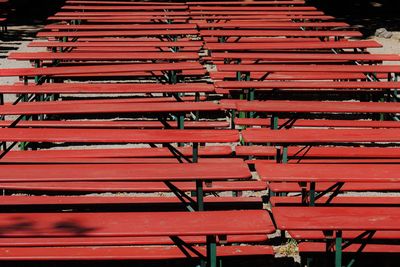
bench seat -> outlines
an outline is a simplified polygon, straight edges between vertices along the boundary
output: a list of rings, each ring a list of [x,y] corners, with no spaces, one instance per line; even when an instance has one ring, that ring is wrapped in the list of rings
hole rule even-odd
[[[281,131],[266,129],[253,129],[255,128],[242,131],[242,136],[245,142],[256,143],[263,143],[286,144],[296,145],[303,144],[315,144],[328,143],[332,144],[339,143],[351,143],[374,142],[400,142],[400,138],[396,136],[400,133],[399,129],[318,129],[293,129]]]
[[[382,196],[378,197],[374,196],[369,197],[357,196],[338,196],[331,199],[328,197],[324,197],[318,198],[315,202],[315,206],[325,206],[323,205],[332,206],[387,206],[385,205],[394,206],[400,206],[400,197],[392,196]],[[281,196],[277,197],[273,196],[270,199],[271,204],[274,206],[291,206],[302,205],[302,201],[301,197],[297,197],[288,196],[290,197]]]
[[[199,60],[199,56],[198,53],[192,52],[170,52],[148,53],[122,53],[118,52],[110,54],[104,53],[96,53],[90,52],[86,53],[78,52],[61,53],[41,52],[14,52],[9,54],[8,59],[17,60],[23,60],[38,61],[51,60],[74,61],[143,61],[150,61],[154,60],[165,61],[197,60]]]
[[[191,35],[195,35],[199,32],[196,30],[185,29],[187,30],[123,30],[105,31],[107,30],[99,31],[63,31],[53,32],[55,31],[47,32],[42,31],[38,33],[36,37],[61,37],[59,38],[66,37],[96,37],[100,38],[104,37],[123,36],[133,37],[134,36],[177,36],[184,35],[182,36]]]
[[[206,251],[204,247],[194,247],[195,252],[186,249],[184,252],[181,248],[168,246],[135,247],[129,246],[86,246],[84,247],[40,247],[22,248],[10,247],[0,248],[0,260],[15,261],[27,260],[32,261],[40,260],[53,261],[65,260],[70,261],[90,261],[99,260],[103,261],[130,260],[167,260],[176,259],[199,258],[206,255]],[[257,256],[273,255],[273,251],[271,246],[222,246],[217,248],[217,257],[250,256]]]
[[[84,75],[88,76],[96,74],[106,73],[114,75],[118,75],[118,73],[141,72],[164,71],[168,71],[195,70],[203,70],[203,66],[196,62],[186,62],[184,63],[170,63],[148,64],[135,64],[113,65],[96,66],[96,68],[89,66],[67,67],[59,67],[37,68],[24,68],[8,69],[4,69],[0,72],[0,76],[4,77],[11,76],[23,76],[30,77],[42,75],[46,75],[50,76],[55,75],[62,75],[66,76],[71,75]]]
[[[3,227],[11,227],[17,223],[22,226],[17,228],[7,228],[11,230],[3,233],[3,237],[39,237],[135,237],[177,236],[238,235],[247,235],[268,234],[274,232],[275,230],[268,212],[261,210],[243,210],[239,211],[176,212],[109,212],[87,213],[66,212],[52,213],[24,213],[23,215],[16,213],[0,214],[0,222]]]
[[[335,73],[329,72],[309,73],[283,72],[278,72],[270,73],[266,78],[264,72],[256,72],[258,71],[250,73],[251,82],[254,82],[251,80],[258,80],[262,79],[266,81],[275,81],[278,80],[282,83],[281,79],[282,80],[291,81],[291,80],[300,81],[313,81],[317,80],[317,82],[322,83],[318,80],[329,80],[329,83],[326,83],[328,87],[330,82],[334,82],[331,80],[367,80],[365,73],[343,73],[339,72]],[[233,80],[228,82],[237,82],[236,72],[211,72],[210,77],[214,80],[218,81],[222,81],[228,79]],[[221,87],[216,87],[216,92],[220,94],[228,94],[230,89]],[[376,76],[379,79],[388,79],[386,74],[377,73]],[[280,90],[289,89],[293,91],[296,89],[290,88],[283,88]],[[328,91],[328,89],[318,91],[321,92]],[[246,84],[244,88],[250,88]],[[299,88],[298,90],[304,90],[304,88]],[[331,89],[331,91],[338,91],[335,89]],[[268,82],[266,84],[268,87]],[[340,89],[343,91],[345,89]]]
[[[183,41],[181,40],[173,42],[169,41],[151,41],[151,39],[144,41],[132,41],[134,40],[127,41],[124,39],[111,41],[110,39],[102,38],[97,41],[91,40],[85,42],[83,38],[82,41],[72,42],[60,42],[50,41],[44,42],[40,41],[36,41],[29,43],[28,47],[49,47],[47,48],[56,47],[58,48],[63,47],[113,47],[113,48],[118,47],[118,49],[125,47],[142,47],[157,48],[180,47],[194,47],[198,48],[202,46],[202,42],[196,41]]]
[[[87,148],[83,149],[53,150],[45,150],[11,151],[4,157],[4,159],[33,158],[69,158],[67,157],[76,158],[148,158],[161,158],[165,157],[169,158],[174,157],[174,153],[167,148],[162,148],[159,147],[155,148],[113,148],[91,149]],[[228,157],[232,155],[232,147],[225,145],[220,146],[200,146],[198,152],[199,157]],[[177,151],[185,156],[193,157],[193,151],[191,147],[176,147]]]
[[[205,49],[212,51],[239,51],[241,50],[246,51],[251,50],[258,51],[281,50],[309,50],[324,49],[322,50],[331,49],[358,49],[375,48],[379,48],[383,46],[375,41],[355,41],[349,42],[345,41],[335,42],[301,42],[297,43],[294,39],[293,42],[283,43],[228,43],[209,43],[205,44]]]
[[[111,128],[142,129],[157,129],[170,128],[174,129],[178,128],[177,121],[168,121],[165,123],[169,126],[166,126],[159,121],[56,121],[52,121],[46,120],[44,121],[22,121],[18,123],[16,127],[35,128]],[[229,127],[229,122],[225,121],[184,121],[185,128],[190,129],[206,129],[225,128],[225,129]],[[13,121],[0,121],[0,127],[8,127],[12,125]]]
[[[382,121],[360,120],[324,120],[320,119],[312,120],[302,119],[298,119],[293,122],[283,128],[318,128],[322,127],[333,128],[400,128],[400,123],[396,121]],[[235,125],[242,126],[252,126],[271,127],[271,120],[262,118],[234,118]],[[280,126],[284,124],[287,120],[281,120]]]
[[[59,192],[76,193],[82,193],[95,192],[99,193],[106,192],[142,192],[146,193],[159,192],[171,192],[171,189],[163,183],[157,182],[114,182],[102,181],[101,183],[97,182],[34,182],[0,183],[0,189],[8,191],[33,192],[37,191],[42,192],[55,193]],[[232,191],[236,192],[245,191],[261,191],[267,189],[267,183],[259,181],[249,180],[251,181],[216,181],[205,185],[203,189],[207,193],[215,192]],[[196,190],[195,184],[192,182],[173,182],[174,185],[181,190],[187,192]]]
[[[397,174],[400,170],[400,165],[396,164],[364,164],[360,165],[352,164],[278,164],[256,163],[256,169],[260,177],[263,181],[274,182],[335,182],[339,183],[354,182],[364,183],[373,182],[389,183],[400,181],[399,175]]]
[[[242,22],[236,21],[213,23],[209,23],[202,21],[204,22],[198,22],[197,25],[200,29],[233,29],[291,29],[295,28],[298,29],[302,27],[311,28],[319,28],[348,27],[349,24],[342,22],[272,22],[254,21],[250,21]]]
[[[76,181],[140,181],[144,182],[181,181],[211,181],[235,179],[240,179],[245,180],[251,178],[251,174],[247,166],[244,162],[240,163],[236,162],[232,163],[227,162],[223,164],[217,163],[182,163],[160,164],[104,164],[100,165],[94,164],[41,164],[37,165],[29,164],[19,164],[17,169],[12,165],[1,165],[0,181],[5,182],[35,182]]]
[[[365,82],[361,81],[353,82],[342,81],[338,82],[329,82],[329,83],[317,81],[300,81],[290,82],[284,81],[280,82],[272,81],[215,81],[215,87],[227,90],[235,90],[250,89],[250,88],[259,90],[268,89],[312,89],[333,89],[337,90],[344,89],[395,89],[400,87],[400,82],[387,82],[383,81],[375,82]],[[258,107],[257,104],[263,105],[266,109],[269,106],[264,105],[265,101],[255,101],[250,103],[244,102],[240,104],[243,106],[251,106]],[[295,101],[292,103],[302,103],[302,101]],[[347,105],[347,102],[340,102],[344,104],[342,105]],[[325,103],[319,102],[321,106]],[[274,103],[274,101],[268,101],[268,102]],[[371,103],[364,103],[367,104],[374,105]],[[315,101],[309,103],[316,103]]]
[[[347,192],[351,191],[358,192],[372,191],[377,192],[384,192],[382,191],[391,192],[395,192],[400,190],[400,184],[395,182],[391,183],[382,183],[378,182],[376,183],[346,183],[341,187],[339,189],[340,192]],[[278,193],[300,193],[302,189],[301,188],[298,183],[288,182],[274,182],[268,184],[268,188],[273,192]],[[322,182],[316,184],[316,192],[322,192],[336,184],[334,183]]]
[[[171,143],[187,143],[230,143],[239,141],[239,133],[235,130],[147,130],[119,129],[42,129],[36,128],[32,129],[18,128],[2,128],[0,131],[0,140],[10,142],[60,142],[83,143]]]
[[[266,37],[266,36],[271,37],[281,36],[294,37],[360,37],[363,35],[357,31],[347,31],[343,30],[339,31],[332,30],[328,31],[320,30],[316,31],[298,30],[249,30],[251,29],[243,30],[233,30],[225,29],[223,30],[200,30],[200,36],[204,36],[225,37],[229,38],[242,37],[255,37],[259,36]]]
[[[351,73],[396,73],[400,72],[400,65],[333,65],[326,65],[322,68],[317,68],[311,65],[269,65],[265,64],[259,65],[255,64],[251,65],[231,65],[218,65],[217,68],[218,71],[223,72],[227,71],[230,72],[234,71],[237,72],[250,72],[254,71],[261,72],[301,72],[328,72]]]
[[[164,84],[144,84],[136,83],[138,84],[120,83],[64,83],[56,84],[46,83],[39,86],[33,85],[13,84],[15,85],[4,85],[0,86],[0,93],[16,94],[23,93],[59,93],[72,94],[113,93],[117,94],[138,93],[210,93],[214,92],[214,85],[203,83],[181,83],[172,85]]]
[[[215,52],[211,54],[211,60],[218,61],[222,61],[225,59],[230,59],[241,60],[241,65],[243,60],[252,60],[250,62],[257,60],[257,62],[262,61],[318,61],[338,60],[339,61],[350,61],[371,62],[378,61],[400,61],[400,55],[394,54],[368,54],[352,53],[338,54],[316,53],[311,54],[301,53],[237,53],[233,52],[229,53],[223,53]]]
[[[360,251],[363,253],[382,253],[386,255],[388,254],[396,254],[400,253],[400,245],[396,244],[361,244],[363,245],[357,244],[350,244],[349,246],[343,249],[343,253],[359,253]],[[299,244],[299,253],[322,253],[326,252],[326,244],[322,242],[303,242]]]
[[[159,103],[137,103],[133,105],[130,103],[123,103],[123,102],[116,104],[104,102],[99,104],[95,103],[73,103],[76,101],[55,101],[49,102],[32,102],[28,104],[10,105],[0,105],[0,115],[24,115],[53,114],[124,114],[147,113],[181,113],[183,114],[195,111],[214,112],[222,110],[218,104],[211,102],[181,102]]]
[[[378,148],[380,147],[337,147],[339,146],[331,147],[297,147],[293,146],[288,148],[288,154],[289,158],[336,158],[344,159],[347,158],[351,159],[352,158],[356,159],[361,158],[379,159],[380,158],[400,158],[400,148],[392,147]],[[276,148],[269,146],[238,146],[235,148],[237,156],[247,156],[268,157],[272,157],[276,155]]]

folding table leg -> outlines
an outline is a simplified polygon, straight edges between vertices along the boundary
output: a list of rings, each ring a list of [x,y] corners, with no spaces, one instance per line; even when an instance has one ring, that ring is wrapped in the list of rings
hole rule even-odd
[[[342,231],[340,230],[338,231],[336,231],[335,242],[335,267],[342,267]]]
[[[216,237],[214,236],[207,236],[207,267],[217,267],[217,263],[216,246]]]
[[[204,202],[203,198],[204,196],[203,185],[203,181],[196,180],[196,190],[197,206],[197,210],[199,211],[203,211],[204,209]],[[192,157],[192,161],[193,163],[197,163],[198,161],[198,157],[199,143],[193,143]]]

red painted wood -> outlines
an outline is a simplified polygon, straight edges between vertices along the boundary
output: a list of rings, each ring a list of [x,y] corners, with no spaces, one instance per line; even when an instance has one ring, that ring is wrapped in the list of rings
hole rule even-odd
[[[245,13],[249,11],[285,11],[289,12],[294,11],[313,11],[318,10],[314,7],[310,6],[272,6],[274,7],[268,6],[241,6],[237,7],[231,6],[197,6],[191,6],[189,10],[196,14],[198,10],[199,11],[205,12],[207,13],[211,11],[215,11],[218,15],[221,11],[242,11]]]
[[[68,75],[81,74],[86,75],[104,73],[115,75],[118,73],[129,72],[147,72],[156,71],[189,70],[203,70],[203,66],[196,62],[186,62],[184,63],[166,63],[154,64],[156,63],[148,64],[133,64],[113,65],[95,66],[97,67],[89,66],[67,67],[59,67],[37,68],[27,68],[5,69],[0,70],[0,77],[9,76],[27,76],[50,75]]]
[[[76,158],[144,158],[148,157],[151,158],[174,157],[174,154],[167,148],[144,148],[101,148],[91,149],[87,148],[83,149],[53,150],[28,150],[24,151],[12,150],[3,159],[12,159],[32,157],[33,158],[69,158],[67,157]],[[200,146],[197,154],[201,157],[230,156],[232,153],[232,148],[229,146]],[[185,147],[175,147],[182,155],[191,157],[193,153],[192,147],[187,146]]]
[[[265,181],[274,182],[362,182],[400,182],[400,177],[399,173],[400,169],[400,164],[385,164],[383,165],[375,164],[355,165],[349,164],[270,164],[256,163],[256,169],[261,179]]]
[[[33,191],[50,192],[146,192],[172,192],[164,183],[156,182],[112,182],[102,181],[101,183],[97,182],[75,182],[30,182],[0,183],[0,188],[7,190],[27,191],[29,192]],[[216,181],[211,184],[207,184],[204,187],[204,192],[240,191],[259,191],[267,189],[267,185],[265,182],[257,181]],[[174,185],[183,191],[195,191],[195,184],[192,182],[173,182]]]
[[[400,82],[362,82],[364,81],[348,82],[345,81],[341,82],[336,82],[332,81],[328,83],[320,81],[293,81],[295,82],[282,81],[278,82],[274,81],[216,81],[215,84],[216,88],[231,89],[253,88],[258,89],[337,89],[335,90],[343,89],[392,89],[400,87]]]
[[[178,22],[185,23],[188,18],[188,14],[177,15],[171,14],[171,12],[164,13],[164,15],[156,14],[142,14],[145,12],[139,12],[130,16],[125,15],[123,16],[119,15],[111,16],[97,15],[99,16],[85,16],[84,14],[70,15],[66,15],[60,16],[62,15],[51,16],[46,19],[49,21],[63,21],[61,22],[72,20],[81,20],[89,22],[94,22],[94,20],[100,20],[104,21],[106,19],[105,23],[115,22],[122,23],[130,23],[134,22],[138,23],[152,23],[157,20],[166,22],[168,20],[173,20],[174,22]],[[329,18],[332,19],[332,17]]]
[[[376,183],[345,183],[339,190],[340,192],[353,191],[358,191],[356,192],[363,191],[384,191],[395,192],[400,190],[400,184],[396,182],[390,183],[382,183],[378,182]],[[283,182],[278,182],[274,183],[269,183],[269,187],[272,191],[277,192],[300,192],[301,190],[300,186],[296,183],[288,182],[289,183]],[[326,183],[322,182],[320,183],[316,183],[316,191],[321,192],[326,190],[336,183]]]
[[[400,229],[398,222],[400,218],[400,209],[396,208],[378,207],[273,207],[272,210],[278,229],[285,230],[366,230],[392,230],[399,231]]]
[[[140,30],[149,29],[153,30],[158,29],[195,29],[197,24],[191,23],[187,23],[185,24],[116,24],[118,25],[112,24],[108,24],[90,25],[84,24],[80,25],[60,24],[53,24],[47,25],[42,29],[51,30],[107,30],[107,29],[111,30],[115,29],[116,30]]]
[[[219,22],[209,23],[203,21],[196,23],[200,29],[214,28],[226,29],[233,28],[246,29],[244,28],[262,29],[267,28],[265,29],[272,28],[290,28],[311,27],[319,27],[323,28],[328,27],[348,27],[349,24],[341,22],[283,22],[276,22],[254,21],[241,21]]]
[[[195,60],[199,59],[198,53],[190,52],[170,52],[148,53],[113,53],[98,53],[94,52],[82,53],[77,53],[73,52],[69,53],[61,53],[39,52],[11,52],[8,57],[9,59],[18,60],[85,60],[93,60],[97,61],[106,60],[121,60],[123,61],[134,60]]]
[[[188,162],[184,160],[175,158],[113,158],[108,158],[104,157],[100,158],[88,158],[82,157],[74,158],[70,157],[62,158],[64,157],[52,158],[43,158],[27,157],[25,158],[19,158],[11,159],[5,158],[1,159],[1,163],[14,164],[56,164],[98,164],[99,168],[103,164],[166,164]],[[201,163],[237,164],[242,164],[244,160],[237,158],[201,158],[197,161]],[[397,161],[400,162],[400,159]]]
[[[112,41],[96,41],[93,40],[89,41],[65,42],[56,42],[52,41],[44,42],[34,41],[36,42],[32,42],[27,46],[32,47],[97,47],[95,46],[104,47],[113,47],[111,48],[120,47],[157,47],[155,48],[162,47],[200,47],[203,43],[196,41],[191,42],[185,41],[175,41],[177,42],[159,41],[155,42],[150,40],[146,41],[140,40],[142,41],[125,41],[121,40],[121,41],[116,40]],[[97,40],[103,40],[103,38]]]
[[[162,129],[167,128],[178,129],[177,121],[167,121],[168,128],[165,125],[159,121],[87,121],[89,120],[81,121],[52,121],[46,120],[44,121],[22,121],[17,124],[19,128],[23,127],[28,128],[28,127],[39,128],[107,128],[111,129],[115,128],[136,129]],[[204,129],[223,128],[227,129],[229,126],[229,121],[185,121],[184,127],[187,129]],[[13,121],[0,121],[0,127],[8,127],[12,125]]]
[[[205,48],[213,51],[246,50],[295,50],[299,49],[303,50],[310,49],[337,49],[344,48],[342,49],[351,48],[377,48],[382,47],[380,44],[374,41],[370,41],[334,42],[311,42],[303,43],[305,42],[296,43],[294,40],[293,43],[229,43],[210,43],[205,45]]]
[[[160,3],[158,2],[140,2],[120,1],[96,1],[72,0],[68,0],[64,3],[71,4],[76,4],[95,5],[160,5]],[[172,2],[163,2],[163,5],[174,6],[180,6],[185,5],[184,3]]]
[[[291,53],[236,53],[224,53],[216,52],[211,54],[211,59],[215,60],[232,59],[242,59],[265,60],[269,61],[276,60],[288,60],[292,61],[301,60],[346,60],[353,61],[351,60],[364,61],[400,61],[400,55],[394,54],[362,54],[358,53],[350,54],[337,54],[315,53],[311,54]]]
[[[354,206],[373,205],[379,206],[390,205],[400,205],[400,197],[392,196],[383,196],[385,197],[373,196],[368,197],[362,196],[338,196],[331,199],[328,197],[324,197],[318,198],[315,202],[316,205],[327,205],[338,206],[336,205],[343,206],[350,205]],[[270,199],[271,204],[275,206],[302,205],[302,201],[301,197],[291,197],[293,196],[287,197],[282,196],[276,197],[272,196]]]
[[[209,112],[222,110],[218,104],[211,102],[181,102],[159,103],[137,103],[133,105],[132,103],[109,103],[92,104],[90,103],[77,105],[74,101],[67,103],[63,103],[63,101],[58,101],[54,102],[46,102],[23,105],[0,105],[0,114],[5,115],[16,115],[39,114],[96,114],[119,113],[187,113],[193,111],[209,111]]]
[[[299,15],[312,16],[324,15],[324,12],[320,11],[293,11],[289,10],[279,11],[262,11],[264,10],[259,11],[255,10],[255,11],[230,10],[226,10],[208,11],[207,10],[203,11],[195,11],[191,10],[190,13],[192,17],[197,15],[205,17],[210,16],[246,16],[247,14],[247,19],[249,19],[249,16],[255,15],[256,16],[266,15],[268,19],[268,15],[278,15],[295,16]],[[250,18],[254,19],[254,16]],[[123,12],[118,12],[121,13]]]
[[[157,6],[145,5],[114,5],[116,6],[110,5],[107,6],[103,5],[94,6],[90,5],[65,5],[60,9],[65,10],[81,10],[88,11],[92,10],[101,11],[120,11],[124,10],[131,11],[145,10],[150,11],[155,11],[159,10],[163,11],[178,10],[186,10],[188,6],[182,5],[165,5],[161,4]]]
[[[400,113],[400,103],[361,102],[317,101],[291,101],[269,100],[267,101],[251,101],[237,102],[236,105],[238,111],[252,112],[279,113],[286,113],[284,112],[293,113]],[[398,86],[400,89],[400,82],[398,82]]]
[[[273,73],[270,73],[266,79],[267,80],[266,84],[268,85],[269,80],[274,81],[279,80],[280,83],[283,83],[282,80],[291,81],[296,80],[296,82],[301,81],[307,81],[312,80],[314,83],[317,79],[320,84],[321,80],[330,82],[325,84],[329,84],[335,81],[331,81],[334,80],[342,79],[340,80],[357,79],[364,79],[366,78],[365,74],[361,73],[352,73],[330,72],[316,72],[312,73],[300,72],[277,72]],[[236,72],[213,72],[209,75],[215,80],[221,80],[229,78],[230,79],[236,78]],[[252,72],[250,74],[251,80],[259,80],[260,78],[265,76],[265,72]],[[228,94],[230,89],[227,89],[216,87],[217,93],[222,94]],[[380,79],[386,79],[388,74],[379,73],[375,76]],[[329,90],[337,92],[339,91],[336,89],[323,89],[325,90],[320,92],[322,93]],[[280,90],[290,89],[292,91],[296,89],[285,88]],[[253,82],[254,81],[249,81],[249,84]],[[306,90],[301,88],[300,90]],[[344,89],[340,90],[344,92]],[[384,84],[385,82],[381,82]]]
[[[343,253],[356,253],[359,251],[362,246],[361,253],[400,253],[400,246],[396,244],[367,244],[363,245],[357,244],[351,244],[343,249]],[[299,243],[299,253],[317,253],[326,251],[326,243],[320,242],[321,243],[316,242],[308,243],[310,242]]]
[[[369,158],[373,159],[382,158],[400,158],[400,148],[394,147],[387,147],[383,148],[377,147],[339,147],[312,147],[304,149],[304,147],[288,147],[288,153],[289,157],[302,158],[338,158],[342,159],[349,158]],[[249,156],[249,155],[265,157],[272,156],[276,156],[276,148],[269,146],[237,146],[235,149],[236,155],[243,156]]]
[[[155,181],[179,181],[202,180],[251,179],[251,176],[247,164],[238,162],[232,163],[227,162],[225,163],[182,163],[160,164],[104,164],[100,165],[94,164],[42,164],[38,165],[32,164],[19,164],[18,167],[11,165],[1,165],[0,181],[5,182],[9,182],[56,181]]]
[[[193,35],[197,34],[197,30],[192,30],[188,29],[186,30],[143,30],[127,31],[129,30],[122,31],[118,30],[112,31],[87,31],[65,32],[39,32],[36,37],[95,37],[128,36],[163,36],[186,35]]]
[[[22,248],[35,247],[45,247],[60,246],[64,247],[85,246],[121,246],[144,245],[176,245],[170,237],[161,236],[159,237],[76,237],[60,238],[56,237],[48,238],[0,238],[0,247],[18,247]],[[226,243],[231,244],[231,243],[254,242],[264,242],[268,240],[267,235],[230,235],[226,237]],[[184,236],[178,238],[189,244],[206,244],[206,238],[201,236]]]
[[[214,143],[235,142],[239,141],[239,136],[238,131],[234,130],[135,130],[125,129],[121,130],[113,129],[34,129],[12,128],[4,128],[0,130],[0,141],[33,142],[65,142],[104,143],[164,143],[183,142]]]
[[[276,1],[244,1],[246,2],[240,1],[241,2],[235,1],[190,1],[185,3],[189,6],[226,6],[224,5],[233,6],[238,6],[236,5],[243,6],[255,6],[262,5],[260,6],[267,5],[302,5],[306,3],[303,1],[286,1],[278,0]],[[69,2],[68,0],[67,3]]]
[[[172,11],[168,12],[154,11],[133,11],[131,12],[58,12],[54,15],[57,16],[80,16],[84,18],[95,16],[101,16],[105,17],[110,16],[125,16],[132,17],[151,16],[163,16],[167,15],[172,16],[188,16],[190,12],[186,11]]]
[[[188,255],[192,258],[199,258],[198,254],[188,250],[184,252],[180,248],[163,246],[159,247],[132,247],[126,246],[114,247],[100,246],[98,247],[59,247],[17,248],[9,247],[0,249],[0,260],[6,260],[10,261],[15,260],[21,261],[22,260],[40,261],[47,260],[64,260],[75,261],[100,260],[104,261],[111,260],[157,260],[180,259],[187,259]],[[273,255],[273,250],[271,246],[222,246],[217,249],[217,257],[240,256]],[[205,256],[206,252],[205,247],[195,247],[196,251]]]
[[[2,201],[2,205],[7,206],[32,206],[32,207],[40,205],[54,206],[61,205],[83,205],[106,205],[149,204],[177,204],[182,203],[178,198],[174,197],[124,197],[118,196],[106,197],[102,196],[98,197],[92,196],[0,196],[0,200]],[[218,203],[222,204],[237,203],[262,203],[262,199],[259,197],[205,197],[204,199],[205,203]]]
[[[333,36],[360,37],[363,35],[359,32],[355,31],[333,31],[335,30],[327,31],[307,31],[297,30],[299,31],[291,30],[275,30],[277,31],[271,30],[201,30],[200,33],[201,36],[208,36],[231,37],[244,37],[265,36],[269,36],[273,37],[278,36],[313,37],[328,37]]]
[[[291,20],[295,19],[308,20],[332,20],[336,18],[330,16],[322,15],[300,14],[294,14],[291,11],[290,14],[275,14],[278,12],[274,12],[274,14],[264,14],[260,15],[256,14],[242,14],[244,13],[232,15],[228,14],[229,15],[223,14],[225,15],[217,14],[191,14],[191,18],[195,20],[206,20],[210,21],[215,20],[219,21],[221,20],[232,21],[243,20],[248,21],[251,16],[251,20],[269,20],[273,21],[280,20]],[[309,13],[311,12],[306,12]]]
[[[290,231],[291,236],[297,240],[302,239],[307,239],[322,240],[326,238],[326,235],[321,231],[301,231],[293,230],[295,231]],[[369,238],[374,239],[399,239],[400,237],[400,231],[377,231]],[[361,231],[346,231],[344,232],[343,233],[343,238],[346,239],[352,239],[356,238],[365,232]],[[363,238],[366,239],[366,237]]]
[[[2,237],[115,237],[177,236],[231,235],[251,234],[266,234],[274,232],[275,230],[268,212],[261,210],[250,210],[242,211],[220,211],[198,212],[109,212],[87,213],[16,213],[0,214],[0,225],[9,231],[3,232]]]
[[[228,71],[235,71],[248,72],[255,71],[262,72],[260,71],[271,72],[277,72],[281,71],[286,72],[352,72],[361,73],[359,72],[374,73],[395,73],[400,72],[400,65],[325,65],[322,67],[318,67],[311,65],[259,65],[255,64],[253,65],[221,65],[217,66],[218,70],[222,72]]]
[[[400,122],[394,121],[380,121],[358,120],[317,120],[312,120],[298,119],[292,124],[290,124],[290,128],[302,127],[308,127],[312,128],[317,127],[343,128],[400,128]],[[260,126],[269,127],[271,126],[270,119],[248,118],[235,118],[235,125],[252,126]],[[284,125],[282,124],[287,120],[281,120],[280,125]]]
[[[214,86],[210,84],[200,83],[181,83],[172,85],[164,84],[140,83],[133,84],[125,83],[61,83],[56,85],[49,83],[45,83],[40,86],[32,85],[15,84],[13,85],[4,85],[0,86],[0,93],[10,93],[14,94],[21,93],[75,93],[83,94],[88,93],[116,93],[120,94],[125,93],[181,93],[202,92],[209,93],[214,92]]]
[[[298,144],[302,143],[306,144],[315,143],[345,143],[368,142],[400,142],[400,129],[293,129],[280,131],[267,129],[247,129],[241,132],[245,142],[258,143],[279,143]]]

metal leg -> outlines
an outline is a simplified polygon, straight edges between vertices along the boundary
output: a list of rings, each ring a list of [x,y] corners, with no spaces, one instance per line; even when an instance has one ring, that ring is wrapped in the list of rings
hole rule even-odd
[[[336,232],[335,243],[335,267],[342,267],[342,231],[338,231]]]
[[[217,267],[217,263],[216,246],[216,237],[214,236],[207,236],[207,267]]]
[[[279,126],[279,120],[278,116],[275,115],[277,114],[272,114],[270,126],[272,130],[277,130]]]
[[[315,206],[315,182],[311,182],[310,184],[309,197],[309,206]]]
[[[203,185],[203,181],[196,181],[196,188],[197,206],[197,210],[200,211],[204,211],[204,202],[203,195],[204,197]]]
[[[288,148],[287,146],[283,146],[282,151],[282,163],[288,163]]]
[[[198,181],[200,180],[196,181],[196,188],[197,206],[197,210],[199,211],[203,211],[204,209],[204,204],[203,199],[204,195],[203,186],[203,181]],[[192,161],[193,163],[197,163],[198,161],[198,157],[199,143],[193,143],[193,150]]]

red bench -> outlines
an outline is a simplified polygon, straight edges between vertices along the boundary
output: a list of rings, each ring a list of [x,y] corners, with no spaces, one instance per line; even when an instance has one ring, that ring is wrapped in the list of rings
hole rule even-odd
[[[264,211],[215,211],[213,212],[167,212],[149,213],[143,212],[95,213],[56,213],[56,215],[47,213],[25,213],[19,220],[23,222],[30,222],[34,227],[24,227],[16,229],[7,233],[6,237],[32,238],[32,237],[41,239],[47,237],[51,243],[52,238],[64,237],[64,243],[70,239],[84,237],[88,238],[88,242],[82,247],[48,247],[44,249],[40,246],[34,246],[30,248],[16,248],[4,247],[0,256],[0,260],[83,260],[132,259],[161,259],[186,258],[185,252],[167,247],[131,247],[127,248],[118,246],[118,242],[114,242],[115,246],[107,246],[99,248],[90,244],[90,238],[96,237],[100,238],[113,237],[117,240],[126,237],[150,237],[189,236],[207,237],[207,262],[210,267],[216,266],[216,258],[218,252],[216,236],[227,235],[247,235],[268,234],[275,230],[268,214]],[[0,217],[1,225],[7,225],[15,223],[15,214],[11,213]],[[218,256],[238,254],[236,249],[228,249]],[[271,249],[263,249],[263,253],[267,252],[271,253]],[[184,251],[191,251],[185,247]],[[184,226],[179,224],[185,221]],[[32,243],[34,239],[27,240]]]
[[[55,84],[47,83],[39,86],[33,85],[13,84],[15,85],[0,85],[0,93],[5,94],[30,94],[34,93],[41,94],[62,93],[69,94],[119,94],[142,93],[146,94],[149,93],[214,93],[214,85],[203,83],[180,83],[176,84],[142,83],[59,83]]]
[[[192,8],[198,6],[202,7],[207,6],[257,6],[284,5],[304,5],[306,1],[286,1],[278,0],[276,1],[248,1],[244,2],[232,1],[206,1],[208,2],[202,1],[189,1],[185,3]],[[67,3],[71,2],[73,0],[68,0]]]
[[[226,29],[222,30],[200,30],[200,36],[223,37],[229,38],[242,37],[266,37],[264,36],[273,37],[281,36],[294,37],[328,37],[326,38],[333,37],[359,37],[363,35],[359,32],[355,31],[336,31],[332,30],[328,31],[314,31],[292,30],[233,30],[229,30]]]
[[[272,211],[278,229],[292,231],[306,231],[310,230],[315,231],[327,231],[332,233],[331,241],[333,239],[334,243],[328,248],[332,248],[335,253],[335,266],[342,266],[342,252],[347,245],[343,241],[343,236],[346,231],[364,231],[368,236],[368,231],[400,231],[399,227],[396,222],[400,218],[399,209],[395,208],[359,207],[315,207],[311,208],[307,207],[274,207]],[[358,247],[362,252],[363,245]],[[367,238],[366,244],[369,243]]]
[[[162,61],[166,62],[181,61],[198,61],[199,57],[198,53],[192,52],[169,52],[147,53],[109,53],[97,53],[89,52],[85,53],[79,52],[59,53],[40,52],[13,52],[9,54],[8,59],[17,60],[22,60],[39,61],[39,65],[43,61],[50,60],[75,61],[74,63],[78,64],[80,63],[76,61],[111,61],[115,64],[119,63],[114,61],[119,61],[124,64],[128,61]]]
[[[338,192],[334,189],[342,187],[344,183],[394,183],[400,181],[397,174],[399,165],[395,164],[308,164],[275,164],[256,162],[256,169],[261,179],[268,182],[292,182],[299,183],[302,188],[302,204],[315,205],[315,201],[328,192],[335,192],[331,197],[333,199]],[[331,183],[335,183],[323,193],[316,195],[316,183],[320,182]]]
[[[282,120],[278,123],[278,127],[286,128],[318,128],[322,127],[331,128],[400,128],[400,122],[394,121],[384,121],[362,120],[345,120],[305,119],[299,119],[293,120],[287,119],[289,120]],[[268,128],[272,127],[273,125],[270,118],[265,119],[263,118],[235,118],[234,123],[238,126],[251,126],[249,127],[258,126]]]
[[[285,63],[286,62],[331,62],[338,61],[336,62],[358,61],[362,64],[373,62],[390,61],[400,61],[400,55],[394,54],[362,54],[358,53],[348,54],[338,54],[316,53],[309,54],[303,53],[237,53],[233,52],[229,53],[221,53],[215,52],[211,54],[211,59],[216,64],[225,60],[230,60],[228,63],[233,64],[235,63],[242,64],[267,63],[272,61]]]
[[[134,31],[130,30],[120,31],[122,30],[108,31],[76,31],[72,32],[68,31],[62,32],[39,32],[36,37],[99,37],[126,36],[130,37],[135,36],[139,37],[146,36],[180,36],[193,35],[197,34],[197,30],[191,30],[187,29],[185,30],[136,30]]]
[[[198,27],[201,29],[247,29],[245,28],[252,29],[288,29],[305,27],[308,28],[323,28],[344,27],[348,27],[349,24],[341,22],[275,22],[253,21],[233,21],[227,22],[209,23],[202,21],[197,23]]]
[[[205,48],[211,51],[239,51],[241,50],[246,51],[251,50],[258,51],[281,50],[307,50],[314,49],[312,50],[321,49],[325,50],[328,49],[355,49],[378,48],[383,46],[375,41],[355,41],[347,42],[349,41],[333,42],[305,42],[296,43],[295,38],[292,43],[228,43],[209,43],[205,44]]]

